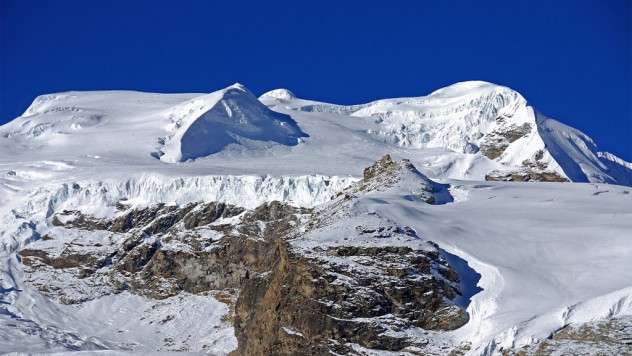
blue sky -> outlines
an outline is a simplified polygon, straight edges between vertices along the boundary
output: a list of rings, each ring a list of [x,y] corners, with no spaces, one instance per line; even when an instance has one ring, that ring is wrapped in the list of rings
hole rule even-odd
[[[543,113],[584,131],[596,141],[600,148],[632,162],[632,93],[631,4],[630,0],[588,1],[322,1],[154,1],[0,0],[0,124],[20,115],[37,95],[70,90],[124,89],[160,92],[210,92],[237,82],[244,84],[257,95],[279,87],[288,88],[300,97],[343,104],[361,103],[381,98],[425,95],[443,86],[466,80],[484,80],[508,86],[520,92]]]

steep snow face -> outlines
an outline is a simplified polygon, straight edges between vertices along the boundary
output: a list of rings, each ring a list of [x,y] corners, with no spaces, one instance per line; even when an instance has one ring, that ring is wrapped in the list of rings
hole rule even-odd
[[[194,94],[157,94],[119,91],[101,92],[73,92],[39,96],[22,116],[0,128],[0,146],[17,152],[21,150],[38,151],[38,156],[77,156],[77,151],[89,157],[112,157],[120,161],[147,162],[156,158],[172,163],[205,157],[227,148],[258,151],[267,149],[275,145],[297,145],[300,137],[308,137],[289,116],[274,112],[263,105],[242,85],[236,84],[230,87],[206,95]]]
[[[0,128],[0,148],[22,156],[54,157],[75,156],[111,156],[123,160],[133,157],[137,159],[152,159],[149,155],[157,144],[157,139],[165,134],[164,128],[169,122],[160,116],[160,112],[196,96],[196,94],[175,94],[169,95],[120,91],[106,91],[102,92],[72,92],[39,96],[23,115]]]
[[[230,145],[240,145],[247,148],[259,150],[267,149],[275,143],[290,146],[298,144],[298,138],[307,136],[290,117],[272,111],[260,103],[254,95],[241,85],[237,84],[224,90],[196,98],[168,110],[165,115],[172,123],[166,129],[174,133],[164,138],[164,146],[157,152],[161,160],[173,163],[207,156],[218,152]]]
[[[598,151],[596,145],[591,138],[582,132],[538,113],[538,131],[544,142],[547,150],[572,181],[577,182],[601,182],[632,186],[632,165],[609,153]]]
[[[458,152],[475,153],[484,136],[497,126],[496,118],[507,117],[506,125],[528,123],[535,126],[533,112],[526,109],[526,100],[518,93],[508,88],[483,82],[464,82],[436,91],[425,97],[386,99],[360,105],[342,106],[308,102],[296,106],[297,110],[311,112],[326,112],[357,117],[372,117],[379,125],[379,129],[369,131],[377,137],[400,147],[413,148],[424,148],[445,147]],[[275,90],[261,96],[261,100],[268,103],[270,98],[278,98]]]
[[[468,85],[465,91],[458,85],[454,88],[448,88],[433,93],[427,97],[392,100],[384,100],[372,103],[352,113],[353,116],[369,116],[376,117],[381,121],[383,129],[375,133],[403,147],[425,148],[446,147],[458,152],[469,153],[477,152],[484,136],[498,126],[496,119],[503,116],[509,118],[504,125],[533,123],[528,111],[524,110],[526,102],[519,94],[507,88],[495,86],[485,83],[476,86]]]
[[[453,163],[460,165],[467,161],[474,162],[467,155],[480,155],[499,164],[494,170],[501,171],[538,171],[555,173],[560,177],[579,182],[603,182],[627,185],[632,184],[632,170],[618,158],[606,159],[610,154],[600,154],[591,139],[582,132],[559,123],[540,114],[518,93],[506,87],[478,81],[460,83],[438,90],[425,97],[386,99],[360,105],[343,106],[299,100],[291,96],[283,96],[282,101],[277,90],[262,95],[260,99],[272,107],[312,113],[325,113],[362,118],[370,118],[376,126],[364,129],[376,139],[400,148],[411,149],[446,148],[461,154]],[[452,178],[469,178],[466,176],[448,176]],[[476,166],[466,171],[477,171]]]

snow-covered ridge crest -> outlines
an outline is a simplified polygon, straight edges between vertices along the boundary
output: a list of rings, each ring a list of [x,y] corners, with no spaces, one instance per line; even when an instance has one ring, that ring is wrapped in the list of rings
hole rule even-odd
[[[195,202],[223,202],[250,209],[267,202],[276,200],[302,207],[311,207],[329,201],[336,192],[345,188],[358,179],[350,177],[311,175],[290,177],[256,176],[207,176],[167,178],[151,174],[143,174],[124,181],[110,180],[94,180],[45,185],[28,192],[22,203],[0,218],[0,225],[7,228],[0,232],[4,245],[0,250],[14,250],[26,244],[38,234],[52,215],[63,210],[79,210],[100,217],[112,216],[117,213],[116,204],[121,201],[133,207],[159,203],[180,205]]]
[[[250,91],[240,84],[236,84],[223,90],[199,97],[169,109],[163,114],[172,122],[167,127],[167,131],[174,132],[158,141],[164,145],[158,149],[157,155],[162,161],[174,163],[207,156],[218,152],[232,144],[238,144],[251,148],[258,149],[265,148],[275,143],[290,146],[298,144],[298,138],[307,136],[298,126],[295,121],[288,116],[274,112],[263,105]]]
[[[426,148],[445,147],[460,152],[473,153],[470,145],[480,145],[483,137],[497,126],[496,118],[506,117],[507,125],[529,123],[535,125],[535,118],[532,111],[526,110],[527,102],[520,94],[509,88],[484,82],[463,82],[436,91],[427,96],[376,100],[366,104],[344,106],[312,102],[299,106],[296,110],[312,112],[325,112],[356,117],[373,117],[381,129],[370,132],[381,138],[400,147],[413,148]],[[275,90],[261,96],[262,99],[275,96]]]
[[[0,162],[62,160],[100,166],[100,162],[141,167],[148,171],[167,169],[162,163],[188,162],[185,167],[174,167],[220,174],[241,174],[243,166],[252,167],[248,174],[319,174],[342,175],[355,174],[385,152],[396,152],[429,172],[438,172],[432,178],[476,179],[543,180],[553,177],[556,181],[591,182],[632,185],[632,170],[629,163],[607,153],[600,153],[590,138],[581,132],[542,115],[520,94],[507,87],[479,81],[454,84],[425,96],[377,100],[366,104],[344,106],[299,99],[287,89],[272,90],[258,99],[243,86],[238,84],[209,94],[160,94],[123,91],[75,92],[39,96],[24,115],[0,128]],[[299,163],[301,170],[275,169],[280,156]],[[340,162],[334,168],[322,162]]]
[[[346,106],[319,104],[300,106],[297,110],[306,111],[327,112],[352,116],[373,118],[380,129],[367,131],[379,139],[399,147],[416,149],[435,148],[448,148],[459,153],[476,154],[493,139],[495,134],[518,129],[524,139],[516,144],[509,142],[499,153],[504,153],[509,147],[509,152],[488,157],[508,166],[521,166],[524,159],[533,160],[536,152],[544,148],[542,141],[537,135],[537,126],[534,110],[523,96],[510,88],[480,81],[472,81],[455,84],[438,90],[426,96],[377,100],[366,104]],[[526,152],[522,149],[527,143],[530,149]]]
[[[25,117],[46,113],[55,101],[63,100],[74,97],[73,95],[68,93],[61,93],[59,94],[52,94],[42,95],[38,96],[28,108],[22,116]]]
[[[208,94],[163,94],[120,91],[72,92],[38,96],[23,115],[0,128],[0,146],[10,147],[20,147],[43,155],[50,154],[75,156],[77,152],[92,156],[134,157],[136,161],[152,162],[152,157],[171,163],[193,160],[214,154],[226,149],[252,151],[262,151],[278,145],[285,146],[297,146],[301,137],[308,137],[290,116],[272,111],[261,103],[247,88],[239,83]]]
[[[260,100],[264,100],[269,98],[275,100],[286,100],[295,99],[296,97],[293,92],[287,89],[276,89],[265,93],[259,97]]]
[[[289,98],[279,101],[276,92],[272,91],[261,96],[261,100],[269,106],[320,115],[324,113],[344,117],[353,117],[373,120],[371,124],[365,131],[379,141],[404,149],[422,149],[445,148],[464,155],[461,160],[468,160],[467,155],[480,155],[499,164],[494,172],[519,173],[552,174],[559,180],[569,180],[575,182],[602,182],[625,185],[632,185],[632,171],[628,163],[608,153],[600,153],[592,140],[580,131],[562,124],[541,114],[519,93],[507,87],[481,81],[470,81],[453,84],[422,97],[383,99],[364,104],[346,106]]]
[[[498,87],[486,92],[469,93],[460,97],[446,97],[440,94],[435,94],[417,99],[413,98],[399,102],[390,103],[385,101],[378,102],[354,112],[352,116],[366,116],[377,117],[381,124],[382,129],[374,133],[401,147],[424,148],[446,147],[458,152],[469,153],[476,153],[484,141],[484,137],[499,125],[496,119],[500,117],[506,117],[506,125],[521,125],[525,123],[533,123],[533,119],[526,108],[526,100],[516,92],[504,87]]]

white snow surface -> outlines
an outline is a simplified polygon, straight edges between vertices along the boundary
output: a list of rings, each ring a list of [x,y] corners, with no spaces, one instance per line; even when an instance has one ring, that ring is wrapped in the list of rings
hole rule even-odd
[[[409,159],[424,173],[434,180],[444,178],[482,180],[490,170],[514,170],[523,166],[524,161],[534,161],[538,152],[543,151],[541,161],[547,168],[575,182],[603,182],[632,186],[632,171],[629,164],[610,154],[600,152],[588,136],[539,113],[518,93],[506,87],[477,81],[454,84],[423,97],[386,99],[360,105],[344,106],[298,99],[289,90],[279,89],[263,94],[259,100],[240,83],[209,94],[159,94],[122,91],[71,92],[39,96],[23,115],[0,128],[0,167],[16,162],[57,161],[85,169],[97,168],[99,175],[109,171],[102,166],[112,166],[115,171],[166,171],[178,174],[245,174],[300,175],[311,174],[334,175],[357,175],[358,169],[368,165],[386,152]],[[525,125],[529,128],[522,137],[510,143],[500,157],[490,160],[478,150],[495,132]]]
[[[483,290],[474,296],[468,308],[471,320],[467,325],[453,333],[456,340],[466,340],[474,343],[473,354],[498,352],[500,348],[516,347],[547,338],[551,333],[568,324],[632,314],[632,271],[628,268],[632,257],[632,199],[627,188],[616,186],[606,187],[590,184],[539,183],[535,184],[501,183],[472,185],[461,182],[450,182],[454,190],[466,190],[468,194],[465,200],[445,205],[420,207],[407,200],[379,197],[380,203],[360,203],[363,208],[414,228],[422,238],[436,242],[449,253],[459,256],[481,275],[478,285]]]
[[[538,113],[521,95],[508,88],[484,82],[462,82],[423,97],[387,99],[361,105],[343,106],[299,99],[288,90],[278,89],[256,98],[240,84],[209,94],[160,94],[123,91],[58,93],[38,97],[23,115],[0,128],[0,299],[0,352],[59,352],[106,349],[117,352],[156,351],[155,339],[173,336],[186,349],[224,354],[236,347],[232,327],[221,322],[227,307],[209,296],[184,295],[160,308],[159,302],[132,295],[109,296],[76,306],[58,305],[24,283],[16,253],[46,232],[54,212],[77,209],[98,216],[115,216],[114,204],[121,200],[136,206],[159,202],[170,204],[222,201],[250,208],[275,199],[299,206],[315,206],[329,201],[334,194],[360,178],[363,169],[384,154],[409,159],[424,174],[449,188],[450,197],[433,206],[411,198],[411,188],[404,186],[357,200],[357,213],[373,213],[415,229],[422,239],[434,241],[444,250],[466,261],[481,277],[468,288],[480,288],[469,304],[470,322],[447,336],[457,345],[462,341],[473,342],[472,354],[496,354],[501,347],[519,346],[543,339],[564,325],[632,314],[632,197],[627,186],[632,185],[632,165],[609,153],[601,152],[587,135]],[[534,160],[539,152],[548,169],[581,184],[484,182],[485,174],[493,170],[509,171],[521,168],[525,160]],[[493,131],[529,124],[526,135],[509,144],[501,156],[491,161],[478,150]],[[160,325],[156,317],[176,314],[177,318]],[[188,340],[184,330],[194,333]],[[323,243],[344,243],[326,239]]]
[[[445,334],[455,346],[467,341],[473,345],[469,355],[500,354],[501,349],[518,348],[547,338],[554,332],[567,325],[632,315],[632,271],[629,267],[632,256],[632,196],[628,187],[582,183],[544,183],[443,181],[452,199],[446,199],[444,190],[437,189],[438,205],[429,205],[414,197],[422,179],[412,179],[410,174],[395,187],[366,195],[356,194],[350,203],[353,208],[345,214],[353,218],[354,225],[343,219],[325,228],[298,238],[293,242],[300,250],[317,246],[356,245],[403,245],[422,250],[428,240],[435,242],[448,253],[448,260],[459,273],[466,300],[456,301],[466,305],[471,320],[464,327]],[[413,228],[419,237],[388,239],[352,237],[358,221],[368,224],[377,218]],[[468,265],[459,265],[450,254],[465,261]]]
[[[155,351],[174,351],[183,349],[221,355],[233,350],[238,345],[232,326],[220,320],[229,313],[228,307],[211,296],[194,295],[185,293],[160,301],[145,298],[127,293],[108,296],[77,305],[62,305],[49,300],[31,286],[22,282],[23,278],[17,257],[4,254],[1,261],[0,297],[2,305],[0,309],[0,351],[5,352],[43,353],[77,351],[104,352],[98,350],[113,350],[104,355],[122,355],[134,351],[141,354],[160,354]],[[167,338],[173,340],[168,348],[164,345]]]

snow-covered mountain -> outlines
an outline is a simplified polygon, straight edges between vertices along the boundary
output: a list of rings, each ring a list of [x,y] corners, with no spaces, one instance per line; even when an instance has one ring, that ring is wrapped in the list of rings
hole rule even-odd
[[[484,82],[463,82],[436,91],[425,97],[387,99],[361,105],[343,106],[297,99],[291,92],[281,89],[264,94],[257,100],[244,86],[237,84],[210,94],[155,94],[131,92],[72,92],[39,96],[23,115],[0,128],[0,146],[11,158],[23,161],[35,156],[39,159],[70,160],[85,165],[108,163],[140,166],[144,168],[163,167],[157,160],[172,163],[196,160],[195,164],[178,167],[185,170],[200,169],[241,174],[245,166],[258,173],[283,174],[317,174],[348,175],[365,166],[386,151],[411,160],[432,178],[483,179],[492,172],[499,178],[514,179],[551,180],[553,176],[544,177],[541,173],[553,173],[558,180],[632,185],[631,164],[608,153],[601,152],[586,134],[541,115],[518,93],[508,88]]]
[[[501,165],[486,165],[505,171],[532,171],[553,172],[574,182],[602,182],[627,185],[632,184],[629,164],[607,154],[599,152],[591,139],[581,132],[542,115],[535,109],[518,93],[508,88],[484,82],[463,82],[438,90],[424,97],[379,100],[368,104],[348,106],[334,105],[298,100],[288,91],[276,90],[262,95],[261,100],[272,107],[311,112],[322,112],[361,118],[372,118],[377,125],[366,129],[374,138],[398,147],[415,149],[444,148],[467,155],[455,159],[460,166],[469,165],[469,169],[451,170],[448,177],[458,179],[482,179],[480,166],[486,166],[483,157]],[[444,177],[443,171],[432,177]]]
[[[444,354],[450,351],[473,354],[564,352],[588,347],[606,353],[632,352],[624,334],[632,330],[631,220],[632,164],[600,150],[586,134],[540,114],[516,91],[486,82],[463,82],[420,97],[378,100],[367,104],[344,106],[301,99],[283,88],[256,97],[239,83],[209,94],[159,94],[122,91],[59,93],[39,96],[24,114],[0,129],[0,351],[49,352],[97,350],[108,353],[182,350],[223,354],[235,349],[241,354],[306,352]],[[597,343],[586,339],[586,333],[598,334]]]
[[[255,96],[240,84],[206,95],[169,95],[120,92],[74,93],[45,95],[37,98],[23,116],[3,127],[3,136],[10,140],[9,144],[18,143],[23,147],[45,149],[54,153],[67,152],[90,152],[94,155],[105,155],[109,153],[151,155],[164,161],[172,163],[200,158],[222,151],[232,145],[238,145],[253,150],[262,150],[274,143],[292,146],[297,144],[299,138],[306,136],[289,116],[273,112],[259,102]]]

